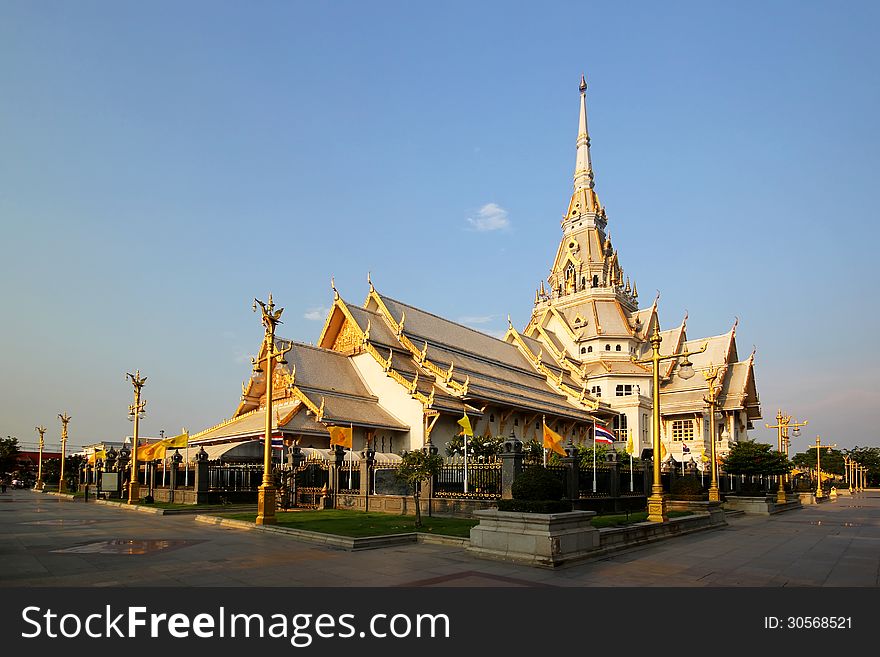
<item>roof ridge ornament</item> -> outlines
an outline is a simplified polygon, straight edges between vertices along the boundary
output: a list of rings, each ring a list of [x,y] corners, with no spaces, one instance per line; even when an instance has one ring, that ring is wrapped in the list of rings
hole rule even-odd
[[[331,289],[333,290],[334,296],[334,301],[339,299],[340,297],[337,289],[335,285],[335,280],[333,276],[331,276]],[[271,300],[271,294],[270,296],[270,302]]]
[[[734,337],[735,337],[736,333],[737,325],[738,327],[739,320],[738,316],[735,316],[735,320],[731,329],[731,331]]]
[[[385,372],[389,372],[391,370],[393,355],[393,348],[389,347],[389,355],[386,363],[383,369],[384,369]]]
[[[375,291],[375,289],[371,280],[371,274],[369,270],[367,273],[367,280],[369,287],[369,289],[371,293]]]

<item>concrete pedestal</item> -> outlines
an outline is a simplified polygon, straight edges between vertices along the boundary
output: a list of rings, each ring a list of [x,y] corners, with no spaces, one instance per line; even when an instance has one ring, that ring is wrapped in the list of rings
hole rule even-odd
[[[596,512],[588,511],[576,511],[554,514],[541,514],[514,512],[503,512],[496,509],[474,511],[474,516],[480,520],[480,524],[471,529],[469,551],[477,556],[513,561],[541,567],[553,568],[586,557],[600,546],[599,530],[591,526],[590,521]]]

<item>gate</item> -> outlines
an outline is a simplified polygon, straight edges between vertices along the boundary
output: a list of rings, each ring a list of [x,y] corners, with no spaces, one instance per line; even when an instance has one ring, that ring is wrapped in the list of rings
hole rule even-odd
[[[312,461],[304,464],[294,471],[294,498],[297,506],[308,508],[318,508],[324,487],[329,487],[329,470],[327,464],[319,461]]]

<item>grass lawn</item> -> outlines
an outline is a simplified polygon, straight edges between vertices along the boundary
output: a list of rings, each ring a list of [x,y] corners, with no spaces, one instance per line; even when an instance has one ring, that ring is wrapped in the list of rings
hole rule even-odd
[[[618,527],[646,521],[648,515],[647,511],[643,511],[628,514],[610,515],[594,516],[591,521],[592,526],[599,528]],[[671,518],[692,515],[692,511],[669,511],[667,515]]]
[[[277,512],[278,526],[352,537],[361,537],[414,532],[419,532],[468,538],[471,528],[479,524],[477,519],[446,518],[422,516],[422,527],[415,528],[415,517],[381,513],[369,513],[341,510],[317,510],[306,511]],[[256,513],[223,514],[226,518],[255,522]]]

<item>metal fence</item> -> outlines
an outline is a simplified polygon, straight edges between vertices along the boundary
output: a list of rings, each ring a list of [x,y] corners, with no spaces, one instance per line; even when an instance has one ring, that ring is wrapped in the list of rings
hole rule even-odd
[[[467,463],[467,491],[465,491],[465,470],[464,463],[452,463],[444,465],[434,480],[434,496],[440,498],[489,499],[500,499],[502,487],[500,462],[490,462],[488,463]]]
[[[263,472],[263,467],[259,465],[242,464],[238,465],[226,464],[209,464],[208,469],[208,490],[233,491],[257,491],[262,482]]]

